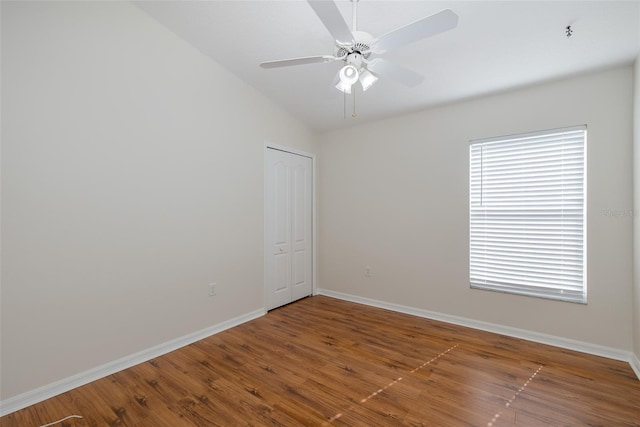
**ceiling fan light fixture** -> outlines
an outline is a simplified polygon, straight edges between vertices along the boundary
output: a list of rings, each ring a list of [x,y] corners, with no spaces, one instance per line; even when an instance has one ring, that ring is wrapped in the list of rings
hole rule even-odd
[[[342,80],[338,80],[337,84],[335,85],[336,89],[337,89],[347,94],[351,94],[351,89],[352,85],[350,84],[345,84]]]
[[[350,86],[354,84],[358,81],[359,75],[358,69],[354,66],[350,64],[346,64],[340,71],[339,75],[340,81],[346,85]]]
[[[347,94],[351,94],[351,87],[358,81],[360,74],[357,68],[351,64],[347,64],[340,70],[338,74],[339,80],[335,87],[339,90]]]
[[[378,79],[379,78],[366,69],[363,69],[360,73],[360,75],[359,80],[362,86],[363,90],[364,91],[368,90]]]

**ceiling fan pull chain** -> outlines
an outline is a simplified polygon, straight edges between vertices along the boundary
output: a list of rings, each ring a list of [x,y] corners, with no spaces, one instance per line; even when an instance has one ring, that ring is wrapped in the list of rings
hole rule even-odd
[[[346,120],[346,92],[343,92],[343,120]]]
[[[353,94],[353,107],[352,118],[356,118],[357,117],[356,108],[356,91],[354,87]]]

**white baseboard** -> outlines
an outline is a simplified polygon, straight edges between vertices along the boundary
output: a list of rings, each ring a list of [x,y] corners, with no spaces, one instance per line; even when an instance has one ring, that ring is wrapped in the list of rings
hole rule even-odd
[[[531,331],[465,318],[387,302],[357,296],[325,289],[318,289],[317,294],[380,308],[453,324],[527,340],[613,359],[628,362],[640,380],[640,363],[635,355],[631,352],[609,347]]]
[[[263,308],[236,317],[196,332],[178,338],[119,359],[55,382],[7,399],[0,401],[0,416],[6,415],[86,384],[170,352],[233,327],[262,316],[267,312]]]
[[[635,356],[632,352],[631,357],[629,362],[631,367],[634,371],[637,377],[640,379],[640,360],[636,354]]]

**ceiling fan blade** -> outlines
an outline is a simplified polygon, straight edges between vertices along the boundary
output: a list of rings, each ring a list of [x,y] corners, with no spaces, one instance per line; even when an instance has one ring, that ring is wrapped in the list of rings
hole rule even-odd
[[[411,43],[451,29],[456,27],[458,22],[458,15],[448,9],[438,13],[418,20],[405,26],[396,29],[377,38],[374,42],[370,50],[376,53],[382,53]]]
[[[412,87],[419,85],[424,80],[423,76],[411,70],[381,58],[375,58],[368,62],[367,66],[368,70],[377,75],[394,80],[407,86]]]
[[[316,63],[324,63],[331,62],[338,59],[336,57],[328,55],[318,56],[304,57],[289,59],[272,61],[264,62],[260,64],[261,67],[266,69],[283,67]]]
[[[339,45],[352,45],[354,42],[352,33],[333,0],[307,0],[308,2],[329,32]]]

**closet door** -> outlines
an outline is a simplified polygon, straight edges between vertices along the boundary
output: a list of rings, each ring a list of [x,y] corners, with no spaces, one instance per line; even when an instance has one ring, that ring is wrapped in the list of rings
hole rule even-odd
[[[312,176],[312,158],[291,154],[292,164],[292,211],[291,215],[292,221],[292,275],[291,279],[292,293],[292,301],[312,294]]]
[[[311,294],[312,284],[312,162],[310,158],[274,149],[267,149],[265,163],[265,260],[266,306],[267,310],[275,308]]]

